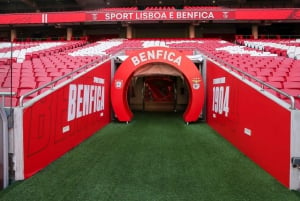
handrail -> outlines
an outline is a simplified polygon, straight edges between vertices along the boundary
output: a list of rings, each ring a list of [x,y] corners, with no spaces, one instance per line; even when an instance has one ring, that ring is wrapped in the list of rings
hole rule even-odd
[[[193,50],[194,52],[194,54],[198,54],[201,53],[201,54],[211,58],[216,61],[225,66],[229,66],[231,70],[233,69],[239,72],[243,75],[248,77],[256,81],[261,84],[262,87],[260,88],[264,89],[264,87],[267,87],[290,99],[291,103],[291,105],[290,109],[294,110],[296,109],[295,104],[295,97],[290,95],[287,93],[278,89],[275,87],[269,84],[262,81],[248,73],[242,70],[223,60],[208,52],[203,53],[203,51],[198,48],[194,46],[192,47],[180,47],[180,49],[186,49]],[[126,47],[121,51],[119,51],[119,53],[125,50],[126,49],[137,49],[135,48],[126,48]],[[141,49],[140,47],[139,49]]]
[[[98,63],[108,58],[106,57],[104,58],[100,58],[79,68],[58,78],[37,88],[25,94],[20,97],[19,106],[22,107],[23,107],[23,103],[24,99],[25,98],[49,86],[53,86],[50,88],[53,88],[56,83],[61,80],[67,77],[69,77],[73,78],[73,75],[78,72],[84,69],[85,70],[87,70],[89,66],[94,65],[92,64]]]
[[[248,73],[236,67],[235,67],[231,64],[225,61],[224,61],[217,57],[209,53],[207,53],[203,55],[209,55],[209,57],[218,62],[221,64],[224,64],[225,67],[230,67],[231,71],[233,69],[237,71],[243,75],[255,80],[256,81],[262,85],[261,89],[262,88],[263,90],[265,86],[271,89],[288,98],[291,100],[291,105],[290,109],[294,110],[296,109],[295,104],[295,97],[285,92],[280,90],[273,86],[269,84],[264,82]],[[197,51],[201,52],[200,50]]]
[[[17,93],[13,92],[1,92],[0,90],[0,95],[2,98],[1,107],[4,107],[4,102],[6,101],[4,101],[6,96],[13,96]]]
[[[298,39],[300,36],[300,35],[275,35],[268,34],[264,35],[258,35],[258,38],[256,39]],[[243,37],[239,39],[254,39],[253,36],[254,35],[239,35],[239,36]],[[281,38],[278,38],[279,37]]]
[[[181,47],[179,48],[188,49],[195,49],[193,50],[199,52],[202,54],[222,64],[227,68],[238,71],[240,73],[244,76],[248,77],[256,81],[261,84],[263,90],[266,86],[267,87],[284,96],[290,99],[291,103],[291,105],[290,109],[295,110],[295,97],[290,95],[287,93],[276,88],[269,84],[262,81],[248,73],[240,69],[225,61],[224,61],[208,52],[202,53],[202,50],[200,50],[196,47]],[[46,84],[42,85],[42,86],[31,91],[25,94],[20,97],[19,106],[23,107],[23,100],[30,95],[35,93],[40,90],[52,85],[52,86],[59,81],[74,74],[83,69],[87,69],[87,67],[100,61],[101,61],[105,60],[102,58],[100,58],[75,70],[56,79]],[[124,51],[124,49],[134,49],[132,48],[124,48],[122,51],[118,51],[115,55],[120,52]],[[108,59],[109,55],[106,55],[107,57]]]

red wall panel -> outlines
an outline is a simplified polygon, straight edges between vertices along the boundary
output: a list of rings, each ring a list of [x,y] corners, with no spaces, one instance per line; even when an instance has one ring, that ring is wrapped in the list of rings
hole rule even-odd
[[[110,99],[111,66],[110,62],[108,62],[91,71],[38,101],[31,106],[24,109],[23,120],[24,164],[24,177],[28,178],[71,149],[109,123],[111,118]]]
[[[298,19],[298,17],[293,14],[299,10],[297,9],[252,9],[237,9],[235,12],[235,16],[236,20],[283,20],[294,19]]]
[[[48,23],[55,23],[72,22],[84,22],[86,19],[86,14],[83,12],[63,12],[59,13],[57,12],[55,13],[48,13],[47,19],[48,21]]]
[[[291,115],[289,111],[263,95],[258,91],[251,87],[208,60],[207,69],[207,118],[208,124],[260,166],[272,175],[279,181],[287,187],[289,186],[290,156],[290,127]],[[223,92],[221,93],[221,87]]]
[[[37,23],[41,23],[42,21],[42,14],[38,13],[26,13],[22,14],[1,14],[0,17],[0,24],[26,24]]]

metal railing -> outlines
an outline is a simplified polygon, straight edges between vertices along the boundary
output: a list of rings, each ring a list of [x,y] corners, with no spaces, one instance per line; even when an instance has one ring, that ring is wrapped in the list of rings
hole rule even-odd
[[[300,37],[300,35],[276,35],[267,34],[263,35],[258,35],[258,38],[256,39],[299,39]],[[243,38],[240,39],[254,39],[253,36],[254,35],[238,35]]]
[[[261,89],[269,88],[270,89],[289,99],[290,99],[291,103],[289,104],[291,105],[290,109],[294,110],[296,109],[295,104],[295,97],[290,95],[287,93],[281,90],[280,90],[273,86],[265,82],[264,82],[248,73],[242,70],[223,60],[208,52],[203,53],[203,51],[194,46],[192,47],[176,47],[179,49],[193,50],[194,49],[193,53],[196,54],[206,55],[208,57],[215,61],[216,61],[225,67],[231,70],[232,71],[234,70],[240,73],[245,80],[245,77],[251,78],[251,80],[255,80],[257,82],[261,84]],[[125,49],[129,50],[134,48],[124,48],[123,51],[125,51]],[[140,49],[142,48],[137,48]]]
[[[25,98],[37,92],[50,86],[52,90],[56,85],[56,83],[68,77],[73,79],[74,77],[74,75],[83,70],[85,71],[91,68],[92,67],[94,67],[94,65],[103,62],[105,62],[109,56],[107,55],[103,55],[103,57],[85,65],[75,70],[60,77],[54,80],[39,87],[21,96],[19,102],[19,106],[22,107],[23,107],[23,103]]]
[[[250,74],[236,67],[235,67],[231,64],[209,53],[205,53],[204,55],[208,55],[208,57],[215,61],[216,61],[221,64],[228,69],[232,71],[234,70],[240,73],[244,79],[247,77],[251,78],[251,80],[255,80],[257,82],[261,84],[261,88],[264,90],[265,88],[269,88],[273,90],[281,95],[290,99],[291,103],[290,105],[291,105],[290,109],[294,110],[296,109],[295,104],[295,97],[285,92],[280,90],[273,86],[265,82],[264,82]],[[199,52],[201,52],[200,49]]]
[[[188,49],[190,50],[194,48],[195,49],[194,54],[200,54],[205,55],[215,61],[219,63],[232,71],[234,70],[238,72],[242,75],[243,78],[247,77],[250,78],[261,84],[261,88],[264,90],[266,88],[272,89],[274,91],[285,97],[287,97],[291,101],[290,105],[291,105],[290,109],[294,110],[296,109],[295,104],[295,97],[290,95],[287,93],[278,89],[275,87],[269,84],[264,82],[248,73],[219,58],[215,56],[208,52],[203,53],[202,51],[195,47],[180,47],[180,49]],[[90,66],[97,63],[103,62],[103,61],[108,59],[112,55],[102,55],[106,58],[101,58],[83,66],[48,83],[23,95],[20,97],[19,106],[23,107],[23,102],[25,98],[49,86],[51,86],[51,88],[53,88],[57,82],[67,77],[69,77],[73,78],[73,75],[78,72],[82,70],[87,70],[89,66]],[[116,55],[124,51],[124,49],[115,54]],[[124,48],[127,49],[133,49],[131,48]]]
[[[0,106],[3,107],[5,106],[5,97],[11,96],[9,97],[14,96],[15,96],[15,92],[0,92],[1,100],[1,105]]]

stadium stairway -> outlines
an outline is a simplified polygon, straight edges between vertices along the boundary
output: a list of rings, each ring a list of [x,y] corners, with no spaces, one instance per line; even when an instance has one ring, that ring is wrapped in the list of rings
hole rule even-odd
[[[2,56],[0,64],[0,91],[11,91],[17,94],[11,99],[6,99],[5,105],[14,107],[16,122],[23,122],[24,128],[16,126],[14,130],[14,146],[19,148],[13,152],[17,158],[16,171],[16,179],[23,179],[31,176],[61,155],[78,144],[111,121],[111,107],[103,109],[104,105],[109,105],[109,90],[111,83],[111,71],[113,58],[130,54],[134,51],[144,49],[148,47],[169,47],[180,51],[188,55],[201,55],[205,57],[208,72],[210,67],[220,74],[205,84],[211,88],[215,79],[220,82],[219,78],[225,75],[236,81],[232,86],[240,85],[247,88],[253,94],[251,98],[255,101],[255,97],[258,93],[263,103],[251,102],[259,107],[263,104],[275,106],[277,111],[282,112],[285,116],[286,126],[281,128],[285,134],[285,147],[283,160],[290,162],[288,152],[290,146],[289,135],[291,113],[300,109],[300,80],[299,61],[291,58],[242,46],[218,39],[173,39],[113,39],[100,41],[88,44],[84,41],[67,41],[45,45],[52,42],[31,43],[26,41],[25,51],[20,47],[16,45],[19,54],[13,58],[7,58],[8,54],[14,55],[5,44],[0,50]],[[99,91],[97,102],[83,112],[77,109],[78,115],[74,113],[76,105],[76,90],[79,85],[83,87],[96,86]],[[245,140],[245,144],[238,148],[245,149],[251,158],[253,144],[249,147],[249,143],[256,143],[256,141],[248,141],[247,136],[251,136],[251,130],[243,127],[243,132],[247,134],[242,136],[240,140]],[[228,113],[227,102],[219,103],[219,99],[210,100],[207,96],[208,104],[218,101],[217,106],[223,107],[215,111],[214,116]],[[280,175],[281,167],[276,166],[274,175],[288,187],[287,173],[290,169],[284,163],[285,176]],[[264,164],[265,159],[272,150],[265,154],[260,153],[254,158],[268,170],[270,164]],[[276,131],[262,130],[269,127],[262,124],[258,132],[264,132],[268,136],[260,135],[264,139]],[[245,121],[251,125],[253,119],[241,119],[240,115],[238,121]],[[213,125],[210,119],[210,124],[218,131],[218,127],[224,125],[223,123]],[[262,140],[255,138],[260,145],[263,151],[265,147]],[[225,86],[224,91],[224,101],[229,91]],[[239,90],[231,101],[237,101],[234,97],[245,91]],[[26,162],[25,171],[17,165],[24,166],[23,158]],[[77,82],[83,76],[88,82]],[[245,106],[243,109],[250,113],[252,109]],[[74,98],[70,107],[68,97]],[[244,103],[237,102],[234,107],[236,108]],[[278,135],[274,135],[278,140],[274,143],[281,143]],[[100,113],[92,113],[92,107]],[[229,119],[228,125],[237,119]],[[33,124],[37,123],[41,125],[37,129]],[[83,103],[80,98],[77,108]],[[228,130],[237,129],[235,125]],[[268,106],[261,109],[271,110]],[[215,118],[212,113],[209,118]],[[262,123],[262,120],[252,127]],[[87,97],[94,101],[94,97]],[[42,158],[45,160],[39,160],[35,158]],[[37,47],[33,52],[32,47]],[[207,107],[216,109],[210,105]],[[235,143],[234,139],[228,139]],[[85,103],[91,105],[90,101]],[[61,100],[61,96],[66,97]],[[42,97],[44,101],[39,101]],[[271,122],[272,127],[275,122]],[[23,52],[19,58],[20,52]],[[282,121],[281,117],[277,117]],[[40,133],[44,134],[40,137]]]

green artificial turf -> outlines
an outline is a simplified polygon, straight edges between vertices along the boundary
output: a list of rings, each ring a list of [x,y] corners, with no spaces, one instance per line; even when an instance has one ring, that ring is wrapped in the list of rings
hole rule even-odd
[[[136,113],[133,121],[128,124],[122,123],[112,123],[34,176],[24,181],[16,182],[0,193],[0,200],[11,201],[100,201],[104,200],[111,201],[234,201],[289,201],[300,200],[300,193],[288,190],[246,157],[204,123],[194,123],[187,126],[183,121],[180,113]]]

